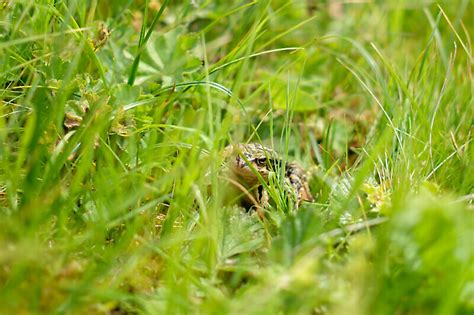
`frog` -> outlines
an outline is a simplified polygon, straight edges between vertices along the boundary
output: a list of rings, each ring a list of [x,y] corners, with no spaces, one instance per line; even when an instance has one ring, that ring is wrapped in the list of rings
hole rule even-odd
[[[256,208],[269,208],[270,200],[268,189],[270,186],[270,182],[275,183],[275,181],[270,181],[270,174],[282,174],[281,186],[287,195],[289,200],[293,200],[296,210],[305,201],[310,202],[315,201],[309,188],[308,179],[308,174],[298,163],[293,161],[289,162],[285,161],[276,151],[259,143],[239,143],[228,145],[224,150],[225,163],[230,174],[231,182],[245,189],[243,192],[246,196],[246,200],[251,202]]]

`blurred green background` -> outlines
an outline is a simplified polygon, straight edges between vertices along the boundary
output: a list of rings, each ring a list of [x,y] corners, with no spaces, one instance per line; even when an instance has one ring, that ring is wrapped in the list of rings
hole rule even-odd
[[[474,172],[472,136],[474,117],[473,51],[474,3],[467,0],[439,1],[203,1],[110,1],[4,0],[0,7],[0,314],[470,314],[474,313],[473,220]],[[297,160],[311,175],[310,186],[316,200],[296,210],[284,202],[274,202],[263,219],[228,201],[226,174],[222,170],[222,150],[228,143],[263,142],[290,160]]]

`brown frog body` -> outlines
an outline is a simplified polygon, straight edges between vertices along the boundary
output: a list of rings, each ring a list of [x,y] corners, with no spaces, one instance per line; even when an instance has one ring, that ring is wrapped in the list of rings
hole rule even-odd
[[[269,198],[267,189],[270,185],[269,180],[270,173],[278,173],[283,175],[283,179],[282,186],[285,191],[295,202],[295,206],[298,207],[302,201],[314,201],[309,188],[307,172],[296,163],[284,161],[274,150],[257,143],[250,143],[248,144],[237,144],[226,147],[224,151],[224,155],[226,159],[226,163],[235,181],[247,189],[246,196],[250,191],[256,202],[256,206],[263,207],[268,207]]]

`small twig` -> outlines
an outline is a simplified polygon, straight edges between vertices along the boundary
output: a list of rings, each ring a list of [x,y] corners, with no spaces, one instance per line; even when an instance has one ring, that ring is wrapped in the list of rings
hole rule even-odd
[[[257,206],[258,208],[259,204],[257,201],[247,189],[241,184],[239,182],[232,179],[228,177],[220,176],[219,177],[219,178],[227,181],[236,187],[245,194],[248,199],[256,206]]]
[[[218,178],[222,179],[227,181],[233,185],[239,190],[243,192],[243,193],[250,201],[256,208],[256,210],[260,218],[263,218],[263,213],[261,207],[261,206],[250,192],[241,184],[237,181],[232,179],[232,178],[222,176],[218,176]]]

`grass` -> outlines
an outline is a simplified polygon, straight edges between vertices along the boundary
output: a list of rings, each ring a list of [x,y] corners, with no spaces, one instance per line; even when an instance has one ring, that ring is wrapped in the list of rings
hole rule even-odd
[[[473,4],[469,0],[344,2],[334,1],[124,1],[18,1],[4,1],[0,14],[0,248],[0,314],[112,314],[212,313],[229,314],[471,314],[474,309],[473,236],[474,150],[472,139],[474,115],[472,62]],[[310,186],[316,200],[295,211],[280,194],[277,183],[268,188],[275,201],[262,220],[229,201],[228,183],[221,169],[222,151],[227,144],[249,141],[266,143],[291,160],[298,160],[312,175]]]

